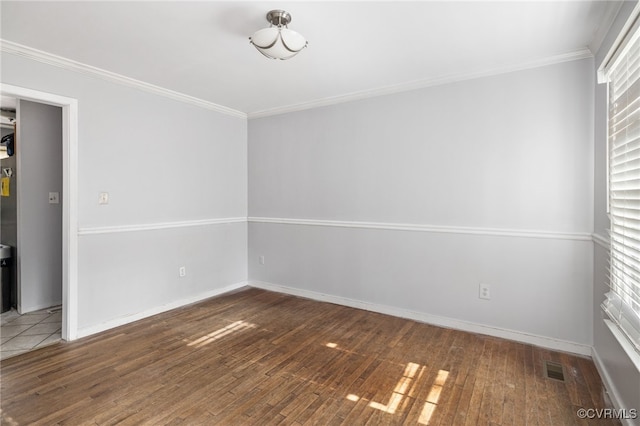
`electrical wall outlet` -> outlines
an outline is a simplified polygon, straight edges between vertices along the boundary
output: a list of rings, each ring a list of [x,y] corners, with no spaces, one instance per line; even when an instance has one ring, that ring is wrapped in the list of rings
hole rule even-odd
[[[259,264],[261,265],[265,265],[265,257],[261,255],[258,260],[259,260]]]
[[[186,275],[186,268],[185,266],[181,266],[179,269],[179,277],[185,277]]]
[[[489,300],[491,299],[490,286],[487,284],[480,283],[479,288],[479,298],[482,299]]]

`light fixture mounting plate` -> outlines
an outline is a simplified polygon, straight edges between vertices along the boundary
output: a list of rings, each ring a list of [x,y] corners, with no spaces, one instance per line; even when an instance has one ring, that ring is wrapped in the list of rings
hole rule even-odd
[[[275,26],[287,26],[291,21],[291,15],[287,12],[283,10],[272,10],[267,13],[266,18],[268,22]]]

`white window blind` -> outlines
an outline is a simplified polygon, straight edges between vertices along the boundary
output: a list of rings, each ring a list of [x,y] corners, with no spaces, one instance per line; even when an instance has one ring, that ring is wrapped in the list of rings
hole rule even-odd
[[[611,224],[610,233],[609,291],[602,305],[604,310],[630,340],[636,350],[640,353],[640,32],[638,25],[634,25],[623,40],[605,71],[609,84],[609,107],[608,130],[609,158],[609,204]]]

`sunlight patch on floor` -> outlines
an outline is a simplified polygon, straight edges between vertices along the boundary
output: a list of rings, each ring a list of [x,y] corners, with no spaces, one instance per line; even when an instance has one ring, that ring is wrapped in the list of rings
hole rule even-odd
[[[2,410],[1,408],[0,411],[0,418],[1,422],[0,423],[5,424],[11,426],[17,426],[18,424],[12,417],[8,416],[6,416]]]
[[[368,405],[373,408],[378,409],[390,414],[394,414],[410,386],[416,373],[421,365],[413,363],[408,363],[402,376],[396,385],[388,403],[386,405],[376,402],[372,402]]]
[[[428,396],[418,421],[421,424],[428,425],[431,418],[437,406],[438,401],[444,385],[448,376],[449,372],[444,370],[439,370],[438,374],[431,388]]]
[[[369,403],[369,407],[380,410],[389,414],[394,414],[397,410],[404,398],[410,396],[414,389],[416,384],[423,375],[426,367],[415,363],[408,363],[405,368],[403,375],[397,383],[386,405],[373,401]],[[428,425],[435,410],[445,383],[449,374],[447,370],[439,370],[430,390],[418,421],[418,423]],[[360,400],[359,396],[352,394],[348,394],[345,398],[351,401],[356,402]]]
[[[254,324],[248,323],[244,321],[237,321],[227,326],[206,335],[188,344],[188,346],[193,346],[199,348],[208,344],[214,341],[222,338],[234,332],[255,328],[257,326]]]

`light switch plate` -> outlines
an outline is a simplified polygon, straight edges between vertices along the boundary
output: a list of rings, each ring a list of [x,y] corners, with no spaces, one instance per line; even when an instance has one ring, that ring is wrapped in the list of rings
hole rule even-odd
[[[52,204],[59,204],[59,192],[49,192],[49,203]]]
[[[107,192],[102,192],[100,193],[99,194],[99,199],[98,201],[100,205],[105,205],[109,203],[109,193]]]

